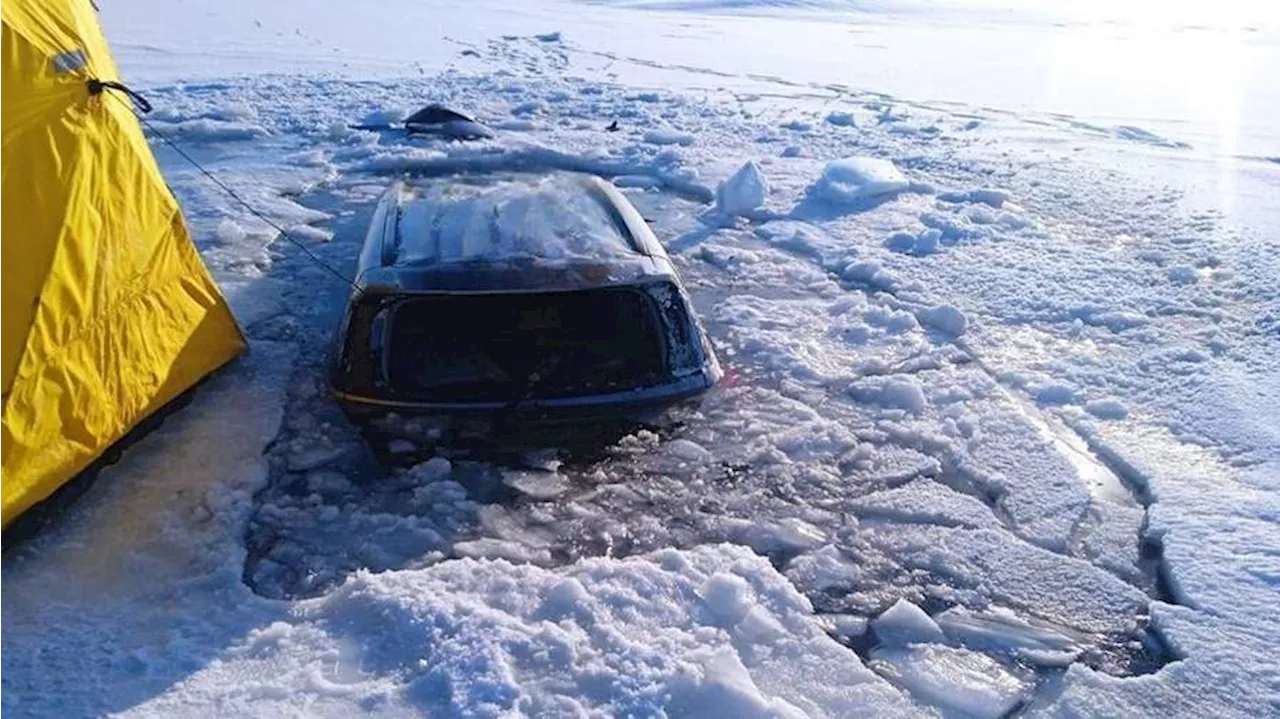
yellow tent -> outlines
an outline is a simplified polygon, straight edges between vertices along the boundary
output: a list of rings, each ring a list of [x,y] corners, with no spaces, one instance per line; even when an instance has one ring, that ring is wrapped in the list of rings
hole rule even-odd
[[[3,438],[2,520],[5,525],[77,474],[140,421],[245,349],[244,339],[189,236],[176,201],[163,180],[127,97],[113,89],[93,88],[95,81],[117,81],[117,72],[96,15],[88,0],[5,0],[0,7],[3,30],[2,262]]]

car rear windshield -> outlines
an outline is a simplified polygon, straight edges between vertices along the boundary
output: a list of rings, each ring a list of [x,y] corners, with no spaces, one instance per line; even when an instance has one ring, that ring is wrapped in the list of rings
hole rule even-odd
[[[559,293],[420,297],[398,303],[392,312],[385,357],[390,389],[401,398],[437,402],[509,402],[607,393],[652,386],[663,381],[665,348],[652,299],[639,290],[611,288]]]

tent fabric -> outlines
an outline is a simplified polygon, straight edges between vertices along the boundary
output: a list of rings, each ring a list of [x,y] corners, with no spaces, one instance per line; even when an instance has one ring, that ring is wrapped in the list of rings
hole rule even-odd
[[[245,349],[244,337],[190,238],[175,198],[166,185],[127,98],[110,89],[92,95],[88,80],[117,81],[117,72],[95,12],[87,0],[6,0],[1,6],[3,64],[0,86],[3,104],[2,177],[2,327],[3,418],[2,423],[2,520],[5,525],[81,471],[139,422]]]

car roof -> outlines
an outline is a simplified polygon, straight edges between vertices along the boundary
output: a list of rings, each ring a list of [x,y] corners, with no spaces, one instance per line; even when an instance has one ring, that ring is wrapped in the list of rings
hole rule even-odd
[[[612,184],[593,176],[574,173],[556,173],[461,176],[417,184],[405,180],[394,183],[378,202],[360,258],[356,283],[359,290],[388,292],[565,290],[636,283],[657,278],[677,279],[664,249],[637,210]]]

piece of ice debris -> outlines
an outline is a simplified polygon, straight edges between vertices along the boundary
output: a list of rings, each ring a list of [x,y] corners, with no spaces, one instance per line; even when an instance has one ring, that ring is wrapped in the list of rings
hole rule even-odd
[[[352,484],[343,473],[328,470],[313,470],[308,473],[306,479],[307,492],[318,494],[326,498],[340,497],[352,489]]]
[[[526,132],[536,129],[537,125],[531,121],[523,119],[509,119],[496,122],[491,125],[493,129],[516,132]]]
[[[332,240],[334,236],[334,232],[324,229],[305,224],[294,224],[288,228],[287,232],[288,236],[297,239],[306,239],[315,242],[328,242]]]
[[[152,122],[147,129],[148,134],[163,133],[171,138],[176,136],[190,142],[225,142],[249,140],[270,136],[271,132],[264,127],[253,123],[234,121],[223,121],[207,118],[199,118],[177,122]]]
[[[930,255],[936,251],[943,234],[939,229],[929,228],[922,231],[916,238],[913,249],[913,253],[920,256]]]
[[[1009,200],[1011,195],[1007,190],[992,188],[979,188],[969,192],[969,200],[973,202],[985,204],[993,208],[998,209],[1002,207],[1005,202]]]
[[[1128,412],[1126,405],[1119,400],[1114,398],[1102,398],[1088,401],[1085,406],[1086,411],[1098,418],[1103,419],[1122,419],[1126,417]]]
[[[546,108],[546,104],[540,100],[529,100],[518,104],[512,107],[510,111],[512,115],[523,116],[545,112]]]
[[[551,562],[551,556],[548,549],[531,547],[518,542],[485,537],[479,539],[453,544],[453,552],[456,557],[478,559],[499,559],[518,564],[532,564],[547,567]]]
[[[559,30],[542,34],[537,34],[533,37],[542,42],[560,42],[562,39],[562,34]]]
[[[725,246],[714,243],[705,243],[699,247],[699,256],[706,262],[722,269],[728,269],[747,264],[755,264],[761,261],[761,256],[755,252],[738,248]]]
[[[985,225],[994,224],[996,221],[996,217],[989,208],[985,207],[974,206],[969,208],[965,211],[965,215],[972,224]]]
[[[570,617],[574,616],[578,610],[585,609],[590,602],[591,597],[581,582],[575,578],[569,577],[556,582],[544,594],[540,608],[540,613],[553,618]]]
[[[661,187],[662,183],[659,179],[651,175],[630,174],[628,175],[621,175],[614,177],[612,181],[615,186],[622,188],[652,189]]]
[[[1011,196],[1009,192],[1005,190],[990,188],[981,188],[967,191],[950,191],[939,194],[938,198],[943,201],[956,203],[969,202],[983,204],[995,209],[1000,209]]]
[[[1138,313],[1126,311],[1109,311],[1089,314],[1084,321],[1090,325],[1106,327],[1114,332],[1119,332],[1147,324],[1148,318]]]
[[[948,303],[916,311],[915,316],[921,325],[939,332],[950,337],[958,337],[964,333],[967,325],[967,319],[963,312]]]
[[[911,376],[872,376],[861,379],[850,388],[850,394],[859,402],[874,404],[884,407],[905,410],[912,413],[920,413],[927,407],[927,401],[920,383]]]
[[[836,638],[846,640],[860,637],[866,633],[868,626],[868,620],[864,617],[852,614],[819,614],[814,617],[826,633]]]
[[[1042,405],[1063,405],[1075,403],[1075,389],[1069,385],[1063,383],[1049,382],[1033,388],[1033,393],[1037,402]]]
[[[405,439],[398,438],[391,440],[388,444],[388,451],[392,454],[406,454],[414,452],[417,448],[414,443]]]
[[[906,688],[912,696],[928,705],[946,710],[944,715],[994,719],[1008,715],[1022,704],[1032,689],[1031,683],[1014,675],[994,659],[983,654],[958,648],[938,645],[919,645],[906,648],[876,648],[871,654],[871,666],[880,673],[892,679],[894,684]]]
[[[223,219],[219,223],[215,231],[215,238],[218,243],[222,245],[236,245],[241,244],[247,239],[247,232],[238,224],[232,220],[228,219]]]
[[[773,523],[749,523],[740,530],[737,537],[738,542],[747,546],[758,553],[767,555],[782,552],[791,552],[812,550],[826,543],[827,539],[822,530],[803,520],[795,517],[789,517]]]
[[[551,448],[538,449],[521,453],[520,460],[524,467],[551,472],[555,472],[563,465],[562,454],[559,449]]]
[[[690,462],[705,462],[710,460],[713,456],[710,451],[698,444],[690,440],[682,438],[673,440],[668,444],[668,448],[671,454],[683,460]]]
[[[797,145],[789,145],[784,148],[780,154],[781,157],[790,158],[800,157],[802,153],[802,148]]]
[[[943,643],[946,639],[942,630],[936,622],[918,606],[905,599],[899,599],[893,606],[869,622],[880,647],[899,647],[914,643],[927,642]]]
[[[549,500],[564,494],[570,486],[566,477],[556,472],[552,472],[532,470],[505,470],[502,476],[503,484],[532,499],[539,500]]]
[[[450,475],[452,471],[452,464],[448,459],[441,457],[434,457],[410,468],[409,473],[414,479],[425,482],[431,482],[440,480]]]
[[[886,248],[894,252],[903,253],[908,253],[914,250],[917,238],[911,233],[899,231],[894,233],[886,240],[884,244]]]
[[[198,504],[190,509],[189,516],[192,521],[198,523],[203,523],[212,519],[213,514],[207,506],[203,504]]]
[[[1176,284],[1183,285],[1196,284],[1199,280],[1199,275],[1196,269],[1189,266],[1183,265],[1170,268],[1167,273],[1169,280]]]
[[[1010,610],[998,607],[986,610],[976,611],[961,607],[954,607],[938,614],[934,619],[949,639],[972,649],[1009,654],[1017,658],[1042,666],[1065,666],[1079,657],[1082,647],[1089,643],[1086,637],[1074,635],[1073,630],[1063,627],[1049,626],[1047,622],[1033,622],[1019,617]]]
[[[744,164],[728,179],[720,183],[716,191],[715,206],[717,211],[728,216],[737,216],[746,214],[760,207],[764,202],[768,192],[768,184],[758,163],[753,159]]]
[[[883,159],[860,156],[854,156],[828,162],[821,176],[811,189],[811,193],[818,197],[834,203],[846,203],[901,192],[909,188],[910,183],[892,162]]]
[[[694,135],[669,129],[656,129],[645,132],[643,136],[643,141],[649,144],[662,146],[673,145],[687,146],[694,144]]]
[[[801,132],[806,132],[812,129],[812,124],[806,121],[798,120],[790,120],[779,125],[784,129]]]
[[[971,119],[966,122],[962,125],[962,129],[967,130],[972,130],[978,128],[982,124],[980,120],[976,119]]]
[[[856,261],[850,263],[841,270],[840,277],[846,281],[864,284],[876,289],[888,289],[894,286],[894,278],[877,263],[873,261]]]
[[[856,126],[854,115],[852,113],[835,111],[828,114],[825,119],[830,124],[843,127]]]
[[[348,448],[342,445],[331,446],[312,447],[291,453],[288,458],[287,464],[290,471],[301,472],[315,469],[339,459],[346,454]]]
[[[371,127],[386,126],[402,122],[406,118],[407,112],[401,108],[384,108],[367,113],[360,121],[361,126]]]
[[[1006,211],[999,214],[996,219],[996,224],[1006,229],[1014,230],[1021,229],[1030,225],[1031,221],[1016,213]]]
[[[857,585],[862,575],[859,566],[845,556],[836,545],[826,545],[819,549],[801,554],[792,559],[787,565],[784,572],[785,576],[807,593],[821,592],[834,588],[847,588]]]

